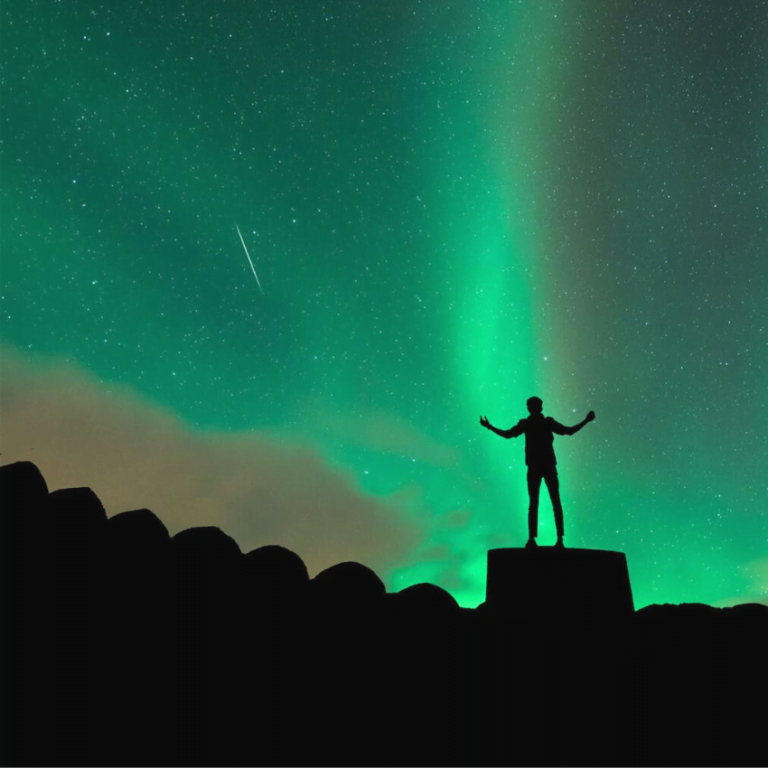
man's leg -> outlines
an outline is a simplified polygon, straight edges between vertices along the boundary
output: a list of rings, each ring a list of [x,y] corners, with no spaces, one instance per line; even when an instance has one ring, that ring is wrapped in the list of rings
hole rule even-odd
[[[540,488],[542,477],[542,472],[537,468],[529,467],[527,477],[529,497],[528,530],[529,528],[529,540],[535,540],[538,534],[538,509]]]
[[[544,475],[544,479],[549,493],[553,508],[558,539],[561,540],[564,535],[564,530],[563,511],[559,491],[559,480],[556,467],[554,466],[546,470]]]

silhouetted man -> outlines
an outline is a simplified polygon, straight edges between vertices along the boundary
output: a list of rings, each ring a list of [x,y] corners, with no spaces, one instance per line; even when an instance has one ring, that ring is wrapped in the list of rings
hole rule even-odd
[[[559,483],[553,446],[554,434],[563,435],[573,435],[595,418],[594,411],[590,411],[582,422],[572,427],[566,427],[552,418],[543,416],[543,401],[537,397],[532,397],[527,400],[527,406],[530,416],[520,420],[516,426],[508,430],[501,430],[491,425],[486,417],[479,418],[481,425],[507,439],[525,434],[525,456],[528,469],[527,478],[529,497],[529,513],[528,517],[529,539],[525,547],[530,548],[537,546],[536,540],[538,529],[538,507],[541,482],[543,478],[548,489],[554,512],[557,532],[557,542],[555,546],[562,548],[564,535],[563,514],[559,492]]]

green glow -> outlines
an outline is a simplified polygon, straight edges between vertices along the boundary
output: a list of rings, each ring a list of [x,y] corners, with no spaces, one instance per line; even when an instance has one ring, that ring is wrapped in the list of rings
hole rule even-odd
[[[49,6],[12,0],[5,5],[2,188],[2,341],[27,356],[70,360],[109,387],[122,383],[183,420],[200,438],[253,431],[315,450],[368,494],[390,505],[392,518],[418,527],[420,539],[381,574],[394,590],[422,580],[442,584],[468,607],[484,599],[486,551],[525,542],[527,499],[522,441],[504,441],[479,428],[480,414],[507,428],[524,415],[527,396],[539,394],[549,415],[572,425],[594,408],[598,420],[578,435],[556,440],[568,545],[626,551],[637,603],[766,599],[765,448],[766,209],[763,164],[765,76],[756,48],[744,49],[740,30],[757,30],[757,5],[684,11],[653,2],[616,10],[614,3],[484,1],[447,6],[406,2],[396,14],[383,4],[287,3],[156,9],[113,3],[95,9],[82,1]],[[234,230],[240,226],[265,290],[260,296]],[[551,506],[542,491],[541,542],[555,540]],[[728,66],[705,53],[716,42]],[[3,448],[3,461],[30,457]]]

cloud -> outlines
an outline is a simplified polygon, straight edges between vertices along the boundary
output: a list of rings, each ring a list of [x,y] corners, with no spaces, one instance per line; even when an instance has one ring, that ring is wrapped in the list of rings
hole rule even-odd
[[[333,408],[318,398],[307,402],[305,410],[314,426],[346,444],[379,453],[388,453],[399,457],[417,460],[436,467],[458,469],[460,462],[460,452],[455,447],[440,443],[410,422],[389,412],[382,411],[350,412]]]
[[[40,468],[51,490],[64,487],[90,486],[98,494],[110,516],[129,509],[146,507],[153,510],[173,533],[191,526],[216,525],[237,540],[243,551],[276,542],[297,552],[306,562],[311,574],[344,560],[358,560],[385,575],[388,569],[404,564],[423,538],[421,528],[405,518],[401,493],[381,499],[361,492],[352,475],[330,465],[313,445],[294,441],[289,443],[261,432],[219,433],[195,431],[167,410],[147,401],[127,386],[101,383],[67,360],[31,361],[5,345],[2,349],[2,387],[0,391],[0,417],[2,421],[1,464],[30,459]]]

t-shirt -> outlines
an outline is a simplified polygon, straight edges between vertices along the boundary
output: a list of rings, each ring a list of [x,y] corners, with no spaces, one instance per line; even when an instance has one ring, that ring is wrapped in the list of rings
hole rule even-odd
[[[554,434],[563,435],[569,435],[574,433],[574,428],[564,426],[551,417],[547,417],[539,413],[520,420],[517,425],[510,430],[510,437],[516,437],[525,434],[525,454],[527,466],[553,466],[557,463],[553,446]]]

